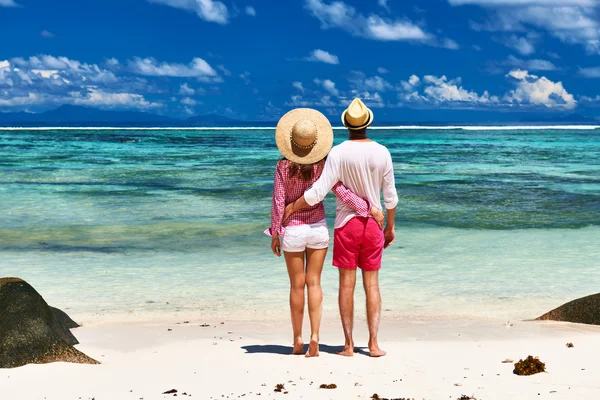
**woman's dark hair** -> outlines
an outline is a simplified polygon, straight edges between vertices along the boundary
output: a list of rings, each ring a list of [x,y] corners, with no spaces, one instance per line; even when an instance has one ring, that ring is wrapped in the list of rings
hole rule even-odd
[[[321,164],[325,162],[325,158],[316,163],[310,164],[299,164],[288,160],[289,167],[288,168],[288,173],[290,178],[297,176],[306,181],[312,180],[314,175],[314,166],[317,164]]]

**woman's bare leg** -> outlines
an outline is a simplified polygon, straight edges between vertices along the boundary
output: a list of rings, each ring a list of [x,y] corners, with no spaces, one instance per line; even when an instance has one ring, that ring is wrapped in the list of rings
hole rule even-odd
[[[327,248],[323,249],[307,249],[306,283],[308,294],[308,309],[311,328],[311,335],[309,347],[306,357],[315,357],[319,355],[319,332],[322,314],[322,307],[323,297],[321,285],[321,275],[325,259],[327,252]]]
[[[305,284],[304,257],[304,252],[283,252],[286,262],[290,283],[290,307],[293,335],[293,354],[303,354],[302,326],[303,320],[305,296],[304,292]]]

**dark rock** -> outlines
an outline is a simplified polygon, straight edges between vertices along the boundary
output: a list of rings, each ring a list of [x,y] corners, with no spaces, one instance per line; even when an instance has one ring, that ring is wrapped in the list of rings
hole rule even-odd
[[[58,323],[65,329],[72,329],[80,327],[80,325],[73,320],[63,311],[59,309],[52,307],[50,307],[56,318]]]
[[[93,364],[99,363],[71,346],[78,343],[68,327],[78,325],[63,312],[49,306],[35,289],[26,282],[18,278],[0,278],[0,368],[12,368],[32,363],[37,364],[56,362],[60,361]]]
[[[562,321],[587,324],[600,325],[600,293],[599,293],[571,301],[535,319],[538,320],[547,320]]]

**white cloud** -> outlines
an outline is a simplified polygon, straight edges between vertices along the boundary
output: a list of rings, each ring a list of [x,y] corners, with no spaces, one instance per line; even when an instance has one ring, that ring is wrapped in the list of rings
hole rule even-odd
[[[481,46],[477,45],[473,45],[472,48],[476,51],[482,51],[482,50]]]
[[[394,86],[382,77],[378,76],[367,77],[363,72],[357,71],[352,71],[348,79],[349,84],[352,89],[357,92],[383,92],[393,90]]]
[[[105,65],[110,68],[115,68],[119,66],[120,66],[120,62],[115,58],[110,58],[105,60]]]
[[[380,17],[373,15],[367,18],[366,32],[367,36],[378,40],[389,41],[411,40],[422,41],[432,39],[431,35],[427,34],[419,27],[407,20],[403,21],[387,21]]]
[[[399,98],[402,103],[411,103],[423,105],[454,108],[481,108],[494,107],[498,108],[517,107],[542,107],[561,109],[571,109],[576,107],[577,103],[571,94],[566,91],[561,82],[553,82],[544,77],[533,76],[526,70],[514,69],[506,75],[515,85],[515,89],[511,90],[502,96],[492,95],[486,90],[481,95],[474,91],[463,88],[461,77],[450,80],[445,76],[426,75],[421,79],[414,75],[408,81],[404,81],[399,90]]]
[[[581,96],[580,98],[580,101],[586,103],[600,103],[600,95],[598,95],[594,97],[585,96]]]
[[[598,4],[598,0],[449,0],[450,4],[455,5],[460,5],[471,4],[487,6],[508,6],[512,5],[517,6],[530,5],[553,6],[578,5],[581,6],[593,6]]]
[[[148,100],[141,94],[134,92],[149,89],[148,83],[143,79],[131,77],[117,77],[113,72],[102,68],[95,64],[85,63],[65,57],[56,57],[49,55],[40,55],[27,58],[16,58],[0,62],[0,107],[16,110],[28,109],[37,110],[67,104],[82,105],[103,108],[127,108],[148,109],[161,107],[160,103]]]
[[[406,92],[410,92],[414,90],[416,86],[420,85],[420,79],[417,75],[412,74],[408,81],[401,81],[401,88]]]
[[[217,69],[222,72],[225,76],[229,76],[233,75],[231,73],[224,65],[220,64],[216,66],[216,70]]]
[[[204,60],[200,58],[194,58],[189,64],[169,63],[164,62],[160,63],[153,58],[142,58],[136,57],[128,62],[129,69],[133,72],[137,74],[149,76],[189,77],[194,77],[200,80],[218,81],[220,80],[215,70]]]
[[[364,90],[380,92],[384,92],[388,90],[393,89],[392,85],[384,79],[378,76],[367,78],[364,82]]]
[[[419,77],[413,74],[409,79],[409,83],[414,86],[418,84],[420,80]]]
[[[251,76],[250,72],[246,71],[243,72],[243,73],[239,75],[239,76],[246,85],[248,85],[250,82],[250,76]]]
[[[315,80],[314,78],[314,83],[322,87],[333,96],[339,96],[339,92],[336,88],[334,82],[328,79],[324,80],[323,80],[316,78]]]
[[[202,19],[209,22],[213,22],[221,24],[228,24],[229,14],[227,6],[222,1],[204,0],[147,0],[153,3],[162,4],[172,7],[189,11],[194,12]]]
[[[600,67],[589,67],[585,68],[580,68],[579,71],[579,75],[580,75],[587,78],[600,78]]]
[[[256,16],[256,10],[251,6],[247,6],[245,9],[246,14],[252,16]]]
[[[553,82],[545,77],[540,77],[530,74],[524,70],[513,70],[506,75],[513,78],[517,81],[517,87],[506,95],[504,99],[511,103],[523,104],[542,105],[551,108],[562,108],[571,109],[576,107],[577,103],[573,96],[566,91],[561,82]]]
[[[314,49],[311,53],[309,57],[305,58],[306,61],[321,62],[335,65],[339,64],[339,58],[335,55],[323,50],[319,49]]]
[[[378,67],[377,70],[378,73],[381,74],[386,74],[390,72],[386,69],[382,67]]]
[[[323,95],[319,96],[317,100],[313,100],[305,99],[303,95],[292,95],[289,102],[285,103],[286,106],[299,107],[334,107],[338,105],[333,101],[331,100],[331,96]]]
[[[453,40],[448,38],[443,38],[445,39],[442,39],[440,46],[441,47],[453,50],[458,50],[460,47],[457,42]]]
[[[425,97],[430,101],[437,103],[467,103],[471,105],[484,104],[488,104],[491,102],[496,102],[495,98],[491,99],[489,95],[486,91],[480,97],[476,92],[467,90],[460,86],[461,81],[460,78],[448,81],[446,76],[439,77],[427,75],[423,79],[426,86],[423,90]]]
[[[303,94],[304,94],[305,90],[302,83],[297,81],[292,83],[292,86],[298,90]]]
[[[40,35],[45,38],[52,38],[56,36],[51,32],[46,30],[42,30],[44,31],[41,31]]]
[[[360,13],[353,7],[339,0],[329,3],[323,0],[305,0],[305,6],[310,13],[321,22],[321,29],[331,29],[335,28],[344,30],[352,35],[369,39],[383,41],[403,41],[428,44],[428,45],[453,49],[458,48],[458,44],[450,39],[438,40],[435,36],[425,31],[419,26],[406,18],[400,19],[385,19],[375,14],[365,15]]]
[[[0,0],[0,7],[19,7],[19,5],[12,0]]]
[[[529,55],[535,52],[535,47],[531,40],[525,37],[519,37],[516,35],[512,35],[500,41],[505,45],[510,48],[517,50],[520,54],[525,55]]]
[[[112,108],[120,107],[145,109],[162,107],[161,103],[148,101],[142,95],[138,94],[126,93],[106,92],[100,89],[93,88],[89,88],[83,97],[80,93],[72,93],[72,100],[71,104],[97,107]]]
[[[380,6],[386,9],[387,10],[389,10],[389,7],[387,3],[388,0],[378,0],[378,2],[379,6]]]
[[[585,47],[587,52],[593,54],[600,54],[600,22],[597,17],[596,7],[600,5],[600,0],[453,0],[449,0],[450,4],[457,5],[472,4],[487,7],[491,12],[491,18],[488,22],[472,24],[472,28],[478,30],[515,32],[526,31],[532,27],[544,30],[567,44],[579,44]],[[529,51],[526,43],[522,50]]]
[[[552,62],[545,60],[539,59],[523,60],[510,55],[507,59],[503,64],[516,68],[534,71],[549,71],[558,70],[559,68],[555,66]]]
[[[197,102],[189,97],[185,97],[181,99],[181,103],[185,105],[191,106],[195,106],[197,103]]]
[[[188,96],[196,94],[194,89],[189,87],[187,83],[184,83],[180,85],[180,88],[179,93],[182,95]]]

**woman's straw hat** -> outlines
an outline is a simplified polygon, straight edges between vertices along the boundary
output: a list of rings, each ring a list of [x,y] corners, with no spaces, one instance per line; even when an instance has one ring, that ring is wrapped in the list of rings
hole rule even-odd
[[[373,113],[359,98],[355,98],[346,110],[342,113],[342,121],[345,127],[351,130],[358,130],[364,128],[368,126],[372,123],[373,119]]]
[[[326,117],[317,110],[306,108],[300,108],[287,112],[279,121],[276,128],[276,143],[279,150],[284,157],[293,162],[301,164],[311,164],[319,161],[326,157],[332,147],[333,141],[333,131],[330,123]]]

